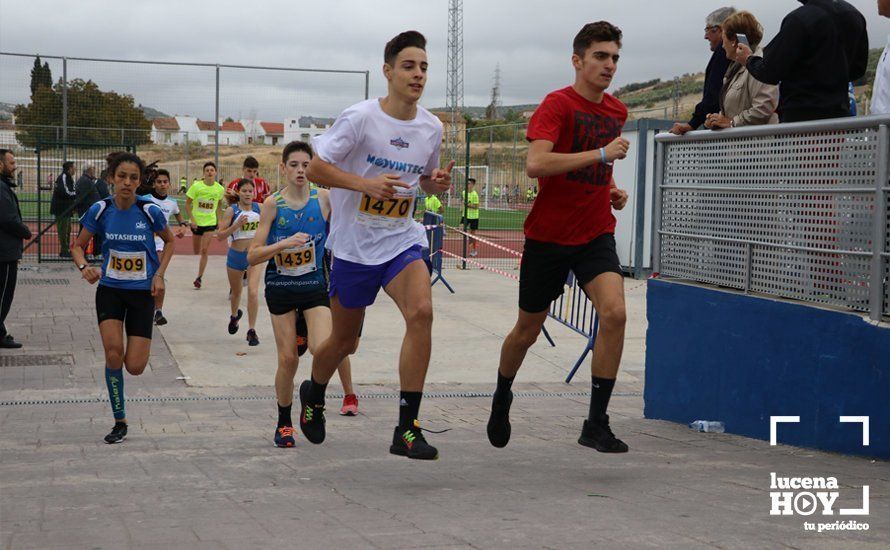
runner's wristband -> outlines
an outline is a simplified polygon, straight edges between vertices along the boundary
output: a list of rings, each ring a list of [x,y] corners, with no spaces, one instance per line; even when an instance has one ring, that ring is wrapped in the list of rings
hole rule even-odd
[[[603,148],[600,148],[601,158],[601,160],[603,164],[611,166],[613,164],[612,163],[608,161],[606,155],[604,146]]]

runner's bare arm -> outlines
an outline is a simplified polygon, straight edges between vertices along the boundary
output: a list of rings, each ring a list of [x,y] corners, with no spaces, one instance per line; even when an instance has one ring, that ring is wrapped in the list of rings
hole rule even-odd
[[[173,243],[174,237],[173,233],[168,225],[162,231],[154,233],[163,240],[165,244],[160,260],[160,264],[158,269],[155,273],[152,282],[151,292],[154,297],[158,292],[164,290],[165,286],[164,277],[167,268],[174,254],[174,247]]]
[[[327,221],[330,219],[330,214],[331,210],[330,201],[329,191],[326,189],[317,189],[319,203],[321,207],[324,219]]]
[[[224,212],[221,218],[219,229],[217,235],[218,240],[224,240],[233,234],[247,218],[242,214],[238,220],[233,220],[234,214],[234,210],[232,207],[228,207]]]
[[[533,178],[545,177],[563,174],[590,166],[596,163],[602,162],[602,154],[599,149],[574,153],[553,153],[554,143],[547,140],[535,140],[530,145],[527,157],[526,169],[528,177]],[[604,148],[607,162],[625,158],[629,144],[626,140],[620,137],[614,140]]]
[[[267,261],[286,248],[299,247],[308,242],[309,235],[302,233],[298,233],[286,239],[270,244],[266,244],[271,227],[277,215],[277,208],[274,197],[270,196],[263,202],[258,228],[248,250],[247,260],[250,265],[257,265]]]
[[[88,264],[85,255],[85,249],[94,234],[84,227],[78,234],[75,240],[70,247],[71,256],[74,263],[77,266]],[[88,266],[82,272],[82,277],[91,284],[97,282],[101,276],[101,269],[93,266]]]
[[[610,201],[613,208],[617,210],[622,210],[625,206],[628,200],[628,193],[618,187],[613,177],[610,182]]]
[[[191,207],[193,203],[192,198],[187,196],[185,204],[186,217],[189,223],[193,230],[198,226],[194,219],[192,212]]]
[[[410,185],[401,182],[398,174],[383,174],[372,179],[367,179],[345,171],[332,164],[325,161],[316,156],[310,162],[307,172],[307,178],[319,185],[344,189],[365,193],[375,199],[382,200],[391,198],[396,194],[396,187],[409,189]]]

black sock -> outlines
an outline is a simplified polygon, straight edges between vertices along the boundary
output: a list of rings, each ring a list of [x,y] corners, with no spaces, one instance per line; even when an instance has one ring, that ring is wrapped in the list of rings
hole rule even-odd
[[[310,377],[311,383],[309,388],[307,397],[309,404],[316,405],[324,405],[325,399],[325,395],[327,384],[322,384],[316,381],[314,378]]]
[[[293,426],[291,415],[292,404],[285,407],[278,404],[278,427]]]
[[[496,394],[502,395],[506,395],[511,389],[515,376],[511,378],[504,377],[498,370],[497,379],[497,383]]]
[[[400,427],[408,427],[413,426],[413,421],[418,419],[420,405],[423,394],[422,392],[416,392],[400,391],[399,424]]]
[[[603,417],[606,413],[608,405],[615,383],[615,379],[606,379],[592,376],[591,397],[588,420],[595,421]]]

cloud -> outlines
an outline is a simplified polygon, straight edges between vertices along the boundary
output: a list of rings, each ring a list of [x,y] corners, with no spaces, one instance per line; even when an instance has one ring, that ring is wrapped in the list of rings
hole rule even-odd
[[[430,76],[423,104],[429,106],[444,106],[448,0],[424,0],[410,3],[394,0],[342,0],[316,3],[279,0],[246,3],[226,0],[127,2],[83,0],[59,17],[45,17],[58,11],[59,2],[44,0],[0,0],[4,21],[0,36],[0,50],[85,57],[270,66],[368,70],[371,96],[386,94],[381,72],[383,43],[398,32],[414,27],[429,39]],[[719,4],[703,0],[625,0],[621,3],[584,0],[519,1],[515,0],[476,0],[464,2],[464,55],[465,105],[484,105],[489,101],[495,64],[501,67],[503,104],[538,102],[548,91],[571,83],[573,75],[569,59],[572,38],[584,22],[608,19],[624,30],[624,46],[615,85],[703,70],[709,55],[703,36],[704,16]],[[364,77],[222,69],[221,116],[247,116],[253,112],[269,118],[308,114],[332,115],[364,96]],[[137,102],[174,114],[187,112],[208,118],[213,117],[214,68],[69,62],[69,77],[92,78],[104,88],[133,94]],[[17,60],[0,57],[0,102],[27,101],[29,60]],[[795,0],[750,0],[735,2],[736,7],[751,10],[764,24],[767,39],[775,35],[785,14],[798,6]],[[874,0],[851,1],[867,16],[872,47],[884,46],[890,22],[877,16]],[[51,62],[55,76],[60,76],[60,62]]]

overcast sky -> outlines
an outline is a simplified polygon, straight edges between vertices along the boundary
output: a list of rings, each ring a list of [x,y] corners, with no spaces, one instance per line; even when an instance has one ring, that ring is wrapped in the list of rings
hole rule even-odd
[[[150,0],[139,2],[80,0],[73,2],[38,0],[0,0],[0,51],[70,56],[338,69],[370,70],[371,96],[383,95],[386,88],[381,72],[383,44],[398,32],[412,28],[427,35],[431,74],[423,102],[428,107],[444,106],[448,0],[261,0],[250,2],[222,0]],[[725,4],[711,0],[464,0],[465,105],[487,105],[495,66],[501,64],[502,104],[536,103],[549,91],[572,82],[573,74],[569,60],[572,38],[584,23],[606,18],[624,30],[624,47],[615,85],[703,70],[710,55],[703,34],[705,14]],[[222,72],[221,112],[222,116],[273,118],[296,115],[332,115],[364,95],[364,79],[360,76],[311,75],[229,70]],[[69,62],[69,78],[92,78],[104,88],[134,94],[136,101],[168,112],[212,117],[214,70]],[[32,60],[0,58],[0,101],[27,102],[27,71]],[[796,0],[738,0],[731,5],[754,12],[765,28],[766,40],[774,36],[784,15],[800,5]],[[890,20],[877,16],[876,0],[849,0],[867,16],[871,47],[884,47],[890,32]],[[61,75],[61,62],[50,61],[55,79]]]

